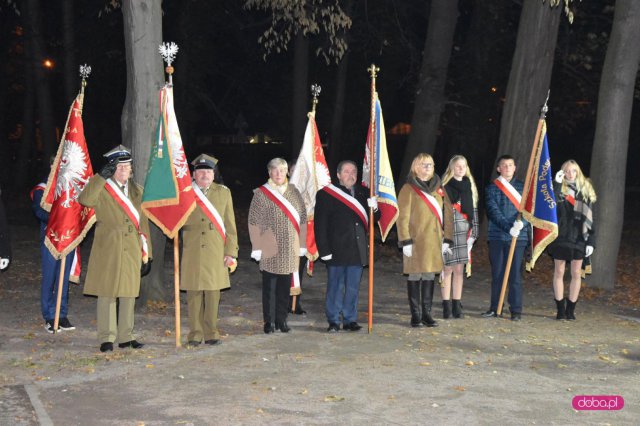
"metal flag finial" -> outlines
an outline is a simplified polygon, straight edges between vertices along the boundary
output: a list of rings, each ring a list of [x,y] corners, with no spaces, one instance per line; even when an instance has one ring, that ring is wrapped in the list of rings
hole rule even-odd
[[[312,111],[315,115],[316,107],[316,106],[318,102],[318,97],[321,91],[321,86],[316,84],[312,84],[314,85],[311,85],[311,91],[313,99],[312,100]]]
[[[84,93],[84,89],[87,83],[86,82],[92,70],[90,65],[84,64],[79,67],[79,73],[82,79],[81,88],[81,92]]]
[[[172,85],[172,76],[174,69],[172,66],[172,62],[174,61],[176,56],[179,49],[178,45],[174,42],[164,42],[159,47],[159,52],[167,64],[165,70],[169,76],[169,85]]]
[[[376,66],[376,65],[372,63],[371,65],[367,70],[370,74],[371,77],[375,79],[377,75],[377,74],[380,70],[380,68]]]
[[[546,113],[548,112],[548,103],[547,105],[550,95],[550,90],[549,90],[544,104],[541,109],[541,117],[546,117]]]

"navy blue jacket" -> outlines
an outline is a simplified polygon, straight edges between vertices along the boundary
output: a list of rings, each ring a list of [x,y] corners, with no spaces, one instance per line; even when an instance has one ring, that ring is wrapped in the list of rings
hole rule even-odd
[[[486,213],[489,220],[488,227],[488,240],[493,241],[511,241],[512,238],[509,231],[517,217],[518,211],[506,195],[492,182],[485,190]],[[522,219],[524,226],[519,235],[518,241],[529,241],[529,233],[530,225],[526,220]],[[521,195],[523,191],[523,182],[514,178],[510,183]]]

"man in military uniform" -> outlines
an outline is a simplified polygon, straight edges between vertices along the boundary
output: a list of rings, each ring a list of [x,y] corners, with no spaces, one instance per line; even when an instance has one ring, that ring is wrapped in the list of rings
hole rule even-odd
[[[193,176],[193,187],[196,194],[197,207],[191,214],[182,229],[183,248],[181,270],[181,288],[187,291],[189,333],[187,338],[189,346],[197,346],[204,340],[204,344],[215,345],[220,343],[220,335],[217,327],[218,311],[221,290],[230,287],[229,270],[234,270],[237,264],[238,242],[231,193],[226,186],[214,182],[216,171],[217,159],[202,153],[191,163],[194,167]]]
[[[149,272],[152,254],[148,220],[141,211],[142,188],[130,179],[132,160],[130,150],[120,145],[103,155],[107,158],[107,163],[99,173],[91,178],[77,200],[83,205],[94,208],[96,219],[95,233],[88,268],[84,294],[97,296],[97,329],[101,352],[113,351],[113,343],[117,340],[120,348],[140,348],[144,345],[133,338],[135,299],[139,294],[141,276]],[[119,302],[118,313],[116,322],[116,302],[117,298]]]

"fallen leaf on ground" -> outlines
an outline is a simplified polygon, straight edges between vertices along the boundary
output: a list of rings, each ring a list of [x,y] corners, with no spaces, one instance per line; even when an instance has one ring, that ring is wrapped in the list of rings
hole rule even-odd
[[[453,389],[457,391],[462,392],[467,391],[465,390],[467,389],[462,386],[455,386]]]
[[[469,366],[473,366],[474,364],[474,362],[472,361],[469,361],[465,362],[465,365]]]
[[[345,399],[344,397],[333,395],[329,395],[324,397],[324,402],[337,402],[344,401]]]
[[[420,366],[431,366],[431,364],[432,363],[428,362],[424,361],[426,362],[422,362],[421,361]]]

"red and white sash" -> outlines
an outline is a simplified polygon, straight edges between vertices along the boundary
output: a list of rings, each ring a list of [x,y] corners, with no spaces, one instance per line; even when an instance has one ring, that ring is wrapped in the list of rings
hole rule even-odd
[[[282,211],[292,224],[299,237],[300,234],[300,217],[297,211],[291,203],[281,194],[277,190],[273,190],[267,183],[259,187],[259,188],[268,199],[269,199]],[[300,294],[299,287],[300,289],[300,283],[298,271],[292,273],[291,289],[290,294],[295,295]]]
[[[567,193],[564,197],[566,201],[568,201],[571,205],[575,207],[576,200],[575,199],[575,192],[573,189],[569,188]]]
[[[412,184],[410,185],[421,199],[425,202],[428,207],[436,217],[441,227],[443,228],[443,214],[441,206],[433,196],[425,192],[416,186]]]
[[[112,197],[121,207],[127,216],[134,224],[141,240],[142,250],[142,259],[144,263],[148,263],[148,250],[147,239],[140,229],[140,215],[129,199],[130,198],[125,197],[121,190],[118,188],[117,184],[110,179],[106,180],[105,188]]]
[[[193,186],[194,192],[196,196],[196,201],[197,205],[201,208],[204,213],[214,226],[221,236],[224,242],[226,243],[226,229],[222,218],[215,207],[213,205],[198,186],[194,184]]]
[[[329,184],[323,188],[323,190],[344,204],[352,210],[360,219],[366,228],[368,225],[368,219],[367,212],[356,198],[346,193],[339,188],[333,185],[334,184]]]
[[[517,209],[519,209],[522,197],[520,193],[515,189],[512,184],[500,175],[494,182],[494,183],[505,195],[512,203]]]

